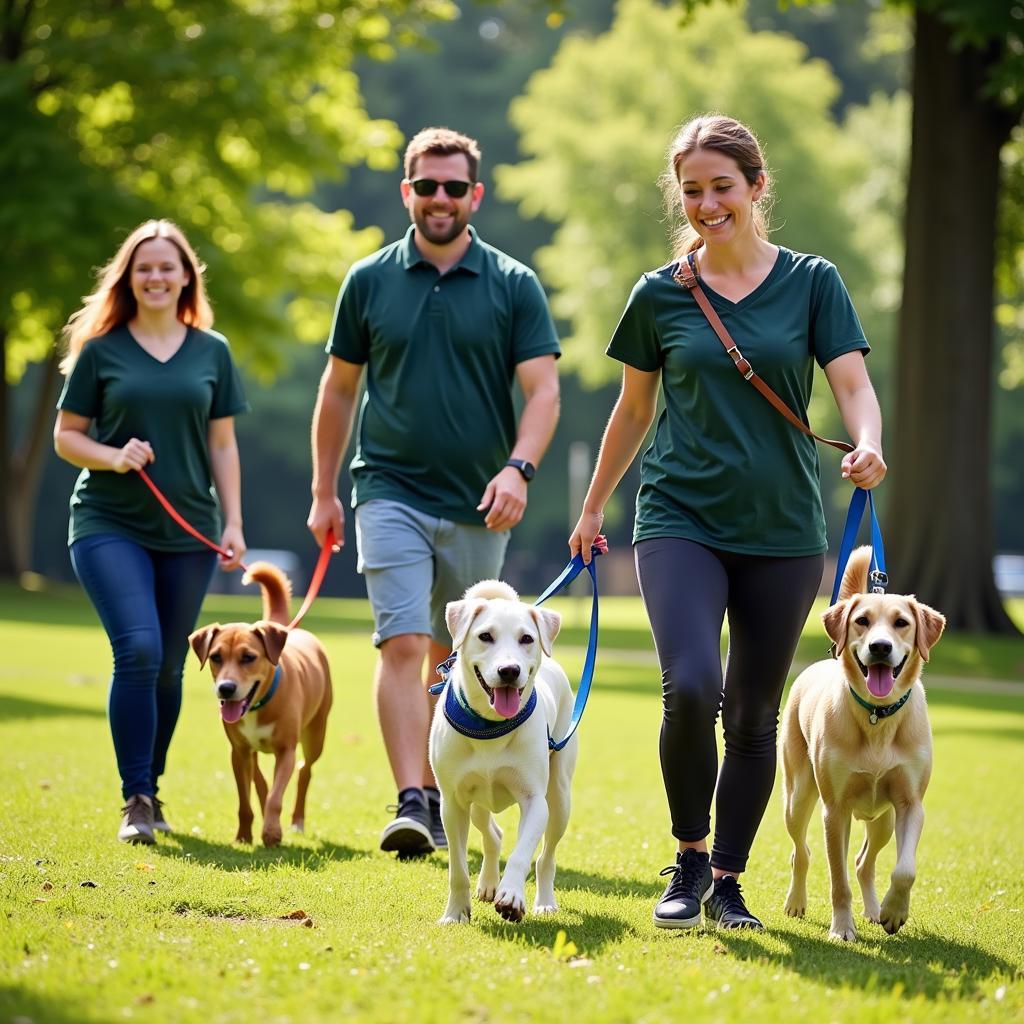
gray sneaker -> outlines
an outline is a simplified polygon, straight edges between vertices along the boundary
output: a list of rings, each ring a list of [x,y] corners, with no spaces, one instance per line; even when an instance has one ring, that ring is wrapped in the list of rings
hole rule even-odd
[[[165,818],[163,811],[163,803],[159,798],[153,797],[154,815],[153,827],[155,831],[167,833],[172,833],[173,829]]]
[[[448,849],[448,843],[442,820],[440,806],[440,795],[438,791],[432,788],[425,788],[430,818],[430,831],[436,849]]]
[[[154,826],[154,810],[151,798],[141,794],[136,794],[128,798],[126,805],[122,808],[123,818],[118,833],[118,839],[126,843],[151,845],[155,843]]]
[[[400,859],[412,858],[426,855],[432,852],[435,848],[430,826],[430,813],[428,809],[426,796],[421,789],[410,788],[402,791],[399,795],[399,803],[389,808],[396,812],[396,817],[382,830],[380,848],[386,852],[397,852]]]

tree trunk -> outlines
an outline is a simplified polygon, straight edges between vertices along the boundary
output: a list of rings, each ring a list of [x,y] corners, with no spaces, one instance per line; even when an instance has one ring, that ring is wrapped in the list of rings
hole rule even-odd
[[[10,578],[18,575],[14,553],[11,519],[13,484],[9,454],[10,389],[5,375],[7,329],[0,323],[0,578]]]
[[[34,407],[25,427],[24,433],[10,462],[9,477],[11,481],[11,491],[7,503],[12,550],[15,567],[20,573],[31,568],[36,508],[40,479],[52,431],[55,404],[60,382],[59,367],[61,356],[55,345],[43,368],[34,397]]]
[[[906,259],[896,375],[896,404],[887,443],[890,465],[887,531],[891,590],[915,594],[944,613],[951,629],[1012,634],[1017,631],[1004,609],[993,579],[993,513],[990,494],[990,460],[994,343],[994,266],[1001,151],[1015,119],[982,93],[992,57],[976,48],[954,49],[949,29],[935,17],[918,9],[914,60],[912,145],[906,216]]]

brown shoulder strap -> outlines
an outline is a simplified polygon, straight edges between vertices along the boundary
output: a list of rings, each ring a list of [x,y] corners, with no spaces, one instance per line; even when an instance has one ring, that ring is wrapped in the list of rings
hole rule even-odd
[[[847,442],[828,439],[815,434],[788,406],[756,372],[737,347],[708,298],[701,288],[687,255],[686,256],[678,261],[673,279],[691,292],[737,369],[787,421],[802,432],[818,441],[844,452],[853,452],[854,446]]]

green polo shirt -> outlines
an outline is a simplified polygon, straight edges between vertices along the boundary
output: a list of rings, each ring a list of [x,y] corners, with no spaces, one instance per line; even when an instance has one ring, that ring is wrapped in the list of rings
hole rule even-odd
[[[643,453],[633,541],[668,536],[690,539],[717,549],[755,555],[800,556],[821,553],[827,548],[815,442],[788,423],[738,371],[691,294],[672,279],[672,264],[644,275],[635,287],[606,352],[615,358],[646,372],[660,371],[665,402],[652,445]],[[837,269],[824,258],[781,249],[768,278],[737,304],[702,286],[736,344],[765,382],[806,422],[815,361],[822,367],[845,352],[870,350],[859,320]]]
[[[471,243],[460,262],[443,275],[418,253],[411,226],[405,237],[353,265],[340,289],[327,352],[349,363],[366,364],[366,380],[358,418],[355,455],[350,465],[353,507],[376,497],[399,501],[429,515],[480,526],[485,514],[476,510],[487,484],[506,462],[516,438],[513,386],[516,366],[527,359],[561,353],[545,296],[536,275],[527,267],[480,240],[471,228]]]
[[[96,439],[102,444],[121,447],[133,437],[150,442],[156,458],[145,471],[186,520],[205,536],[219,542],[221,531],[219,509],[212,480],[208,443],[209,420],[237,415],[249,408],[225,338],[215,333],[190,327],[179,350],[165,364],[147,354],[124,325],[84,345],[59,399],[58,408],[92,419]],[[70,501],[69,544],[88,535],[113,532],[159,551],[203,550],[203,545],[189,535],[169,517],[137,473],[84,469],[79,476]]]

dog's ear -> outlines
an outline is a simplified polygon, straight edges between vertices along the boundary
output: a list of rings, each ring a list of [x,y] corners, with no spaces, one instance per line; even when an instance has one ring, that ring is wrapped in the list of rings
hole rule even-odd
[[[261,642],[271,663],[276,666],[287,641],[289,633],[288,628],[275,622],[263,621],[256,624],[253,629],[253,633]]]
[[[464,599],[457,601],[450,602],[446,605],[445,620],[452,638],[452,649],[456,650],[461,647],[465,640],[473,621],[486,606],[487,602],[482,599]]]
[[[532,607],[529,610],[536,623],[542,650],[545,655],[551,656],[554,641],[559,632],[561,624],[561,616],[558,612]]]
[[[928,662],[930,649],[940,639],[946,624],[946,618],[940,613],[911,597],[910,602],[916,621],[916,646],[923,660]]]
[[[200,667],[204,666],[208,658],[210,650],[215,639],[221,629],[220,623],[213,623],[193,632],[189,637],[189,642],[200,663]]]
[[[849,612],[852,602],[851,598],[839,601],[827,609],[822,615],[822,621],[827,634],[835,646],[835,654],[837,658],[841,655],[846,645]]]

